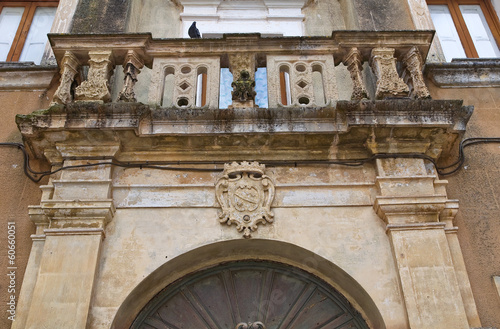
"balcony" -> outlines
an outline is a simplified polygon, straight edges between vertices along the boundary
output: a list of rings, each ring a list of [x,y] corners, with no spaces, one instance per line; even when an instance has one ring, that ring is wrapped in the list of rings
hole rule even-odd
[[[422,75],[422,67],[433,37],[433,31],[336,31],[329,37],[293,37],[265,38],[257,34],[227,34],[219,39],[152,39],[150,34],[115,34],[103,35],[51,34],[49,38],[60,69],[60,84],[54,95],[52,108],[27,116],[18,116],[17,121],[26,142],[37,157],[47,157],[57,143],[81,143],[120,141],[123,159],[133,161],[149,146],[169,151],[155,154],[157,161],[166,157],[187,160],[197,156],[184,151],[189,147],[205,159],[246,159],[255,157],[255,149],[259,149],[259,157],[265,159],[287,159],[293,153],[293,159],[321,160],[335,158],[360,158],[376,153],[404,152],[421,153],[437,158],[460,137],[473,110],[462,106],[460,101],[431,100]],[[227,68],[232,74],[230,104],[226,110],[221,107],[221,72]],[[267,99],[265,109],[256,105],[256,90],[263,90]],[[256,71],[265,71],[264,78],[256,82]],[[134,91],[141,84],[140,92]]]

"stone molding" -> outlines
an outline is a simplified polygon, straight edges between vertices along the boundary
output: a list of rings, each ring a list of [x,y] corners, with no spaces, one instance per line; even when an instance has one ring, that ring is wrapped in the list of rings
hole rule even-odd
[[[39,158],[48,157],[53,163],[62,162],[63,143],[71,144],[71,140],[61,135],[63,131],[72,130],[72,138],[99,139],[99,143],[110,149],[108,153],[85,151],[85,146],[79,146],[77,153],[71,154],[72,147],[68,147],[68,154],[64,157],[79,157],[78,152],[84,152],[85,156],[101,159],[112,156],[118,149],[125,150],[131,146],[138,147],[148,138],[171,135],[176,137],[170,141],[176,143],[192,136],[205,135],[205,138],[196,142],[216,143],[219,134],[236,138],[242,134],[272,133],[275,139],[274,146],[286,145],[287,138],[307,132],[303,137],[304,141],[319,135],[323,136],[317,147],[324,144],[326,154],[331,156],[332,146],[334,142],[338,150],[343,152],[343,144],[335,141],[336,136],[340,137],[355,133],[359,128],[362,135],[345,145],[345,151],[353,152],[357,148],[367,156],[371,145],[379,150],[385,145],[392,151],[410,152],[417,144],[421,145],[419,150],[437,158],[453,146],[450,142],[462,134],[472,113],[472,107],[463,107],[461,101],[422,100],[386,100],[384,101],[349,101],[337,102],[335,107],[311,108],[289,107],[286,112],[279,108],[271,109],[250,108],[226,110],[202,110],[180,111],[175,108],[160,109],[136,103],[86,104],[75,103],[64,106],[54,106],[47,110],[17,117],[17,124],[32,152]],[[159,145],[164,144],[166,160],[177,150],[162,139]],[[383,135],[389,129],[402,138],[389,140]],[[433,130],[433,134],[412,133],[412,129],[420,131]],[[183,142],[182,151],[183,157],[187,157],[186,148],[187,144]],[[279,156],[276,150],[270,150],[270,156]],[[411,137],[423,135],[428,137],[417,138]],[[373,126],[373,132],[365,129]],[[226,151],[230,152],[233,148],[228,147]],[[382,135],[377,138],[379,130]],[[253,140],[246,139],[248,144]]]
[[[33,66],[7,65],[5,66],[0,66],[0,91],[25,90],[45,90],[49,88],[53,79],[56,75],[58,70],[57,66]]]
[[[484,87],[491,87],[496,88],[500,87],[500,59],[468,59],[464,60],[456,60],[446,63],[427,63],[425,67],[424,74],[437,86],[441,88],[461,88]]]
[[[445,208],[445,204],[447,199],[446,195],[436,195],[432,196],[410,196],[406,197],[390,196],[377,196],[374,204],[374,208],[377,214],[381,218],[388,224],[402,224],[406,221],[417,220],[416,216],[418,216],[418,220],[422,222],[429,223],[438,221],[438,214]]]

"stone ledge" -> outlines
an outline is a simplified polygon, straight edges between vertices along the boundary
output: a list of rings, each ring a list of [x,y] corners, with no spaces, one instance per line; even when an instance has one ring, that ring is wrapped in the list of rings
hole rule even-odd
[[[57,75],[58,69],[56,66],[38,66],[31,63],[0,63],[0,91],[9,90],[41,90],[48,89],[53,79]]]
[[[500,59],[472,59],[456,60],[448,63],[428,63],[425,67],[424,74],[437,86],[443,88],[457,88],[480,87],[500,87]]]
[[[27,115],[18,115],[16,121],[28,147],[37,157],[55,160],[59,159],[58,145],[65,144],[76,146],[77,151],[83,150],[82,140],[92,140],[98,145],[119,145],[120,151],[117,159],[124,161],[138,161],[140,155],[148,161],[187,160],[202,154],[204,160],[233,160],[255,158],[257,149],[260,160],[311,160],[367,158],[374,153],[386,153],[390,150],[401,153],[420,153],[436,158],[448,151],[462,134],[472,113],[472,107],[462,106],[461,100],[430,100],[390,99],[377,101],[340,101],[329,107],[291,107],[264,109],[257,108],[225,109],[216,110],[199,108],[193,109],[161,108],[138,103],[73,103],[66,106],[59,105]]]

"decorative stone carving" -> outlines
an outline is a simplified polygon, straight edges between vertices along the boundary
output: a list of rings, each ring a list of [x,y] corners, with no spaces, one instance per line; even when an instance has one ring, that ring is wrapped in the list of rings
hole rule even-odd
[[[192,57],[186,58],[156,57],[154,61],[149,97],[149,103],[159,105],[166,107],[191,108],[196,107],[197,90],[201,91],[201,88],[197,88],[198,80],[198,75],[202,73],[207,75],[206,91],[204,91],[206,98],[205,106],[211,109],[218,109],[218,104],[220,73],[220,57]],[[172,74],[172,78],[168,81],[174,85],[168,85],[166,77]]]
[[[245,70],[249,73],[251,79],[254,79],[255,69],[256,63],[255,58],[255,54],[242,53],[244,54],[228,54],[229,60],[229,68],[233,76],[233,81],[239,80],[241,72]]]
[[[244,54],[229,54],[229,68],[233,76],[233,81],[231,85],[233,89],[232,96],[233,101],[231,107],[233,108],[250,107],[254,107],[254,99],[256,94],[254,90],[255,84],[254,80],[255,76],[256,65],[255,54],[242,53]]]
[[[61,62],[60,79],[60,84],[53,97],[52,104],[66,104],[70,103],[73,99],[71,89],[73,83],[76,75],[77,75],[80,63],[74,54],[68,51],[66,51],[64,56]]]
[[[255,81],[251,79],[248,71],[244,70],[239,73],[239,80],[232,82],[231,86],[233,87],[232,96],[233,101],[245,102],[252,101],[255,99],[256,92],[254,90],[255,85]]]
[[[266,329],[265,325],[261,322],[257,321],[259,322],[249,323],[240,323],[237,325],[236,325],[235,329]]]
[[[395,49],[391,48],[374,48],[372,51],[370,63],[374,73],[377,78],[375,95],[376,99],[382,99],[388,97],[403,97],[407,96],[409,91],[408,87],[405,83],[399,76],[396,67],[396,60],[394,56]]]
[[[426,99],[431,98],[430,94],[425,84],[422,72],[422,68],[424,63],[421,56],[419,51],[417,47],[412,47],[408,53],[404,56],[403,61],[406,66],[406,70],[404,71],[403,78],[408,85],[412,88],[411,92],[411,96],[418,99]]]
[[[282,106],[281,88],[280,75],[284,72],[288,73],[289,81],[289,88],[291,103],[286,105],[299,106],[324,106],[333,101],[338,100],[338,95],[336,85],[333,57],[329,55],[299,56],[276,56],[268,55],[267,60],[268,86],[269,104],[270,108]]]
[[[349,52],[345,59],[343,63],[347,66],[347,68],[350,73],[353,84],[353,89],[351,97],[351,100],[360,100],[368,97],[366,89],[363,80],[361,72],[362,70],[361,55],[360,51],[356,48],[352,48]]]
[[[109,80],[113,66],[111,61],[112,51],[89,51],[89,70],[87,80],[77,87],[75,91],[76,100],[93,101],[101,101],[106,102],[111,100],[111,97],[109,89]]]
[[[122,90],[119,94],[118,101],[132,102],[136,102],[135,94],[133,90],[134,86],[137,81],[137,76],[144,64],[142,60],[135,51],[128,51],[123,65],[125,77],[124,78],[124,85]]]
[[[220,222],[228,225],[235,224],[238,231],[243,232],[243,236],[246,238],[251,238],[251,233],[257,229],[257,224],[273,223],[274,215],[270,208],[272,202],[275,194],[275,189],[273,181],[265,173],[265,166],[255,162],[250,163],[245,161],[240,164],[234,162],[231,164],[225,164],[223,175],[216,183],[216,197],[222,209],[219,213]]]

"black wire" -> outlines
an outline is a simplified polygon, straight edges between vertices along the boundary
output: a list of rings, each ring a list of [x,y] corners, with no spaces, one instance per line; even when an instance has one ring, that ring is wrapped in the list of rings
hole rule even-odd
[[[40,182],[44,177],[52,175],[63,170],[93,167],[104,165],[108,165],[125,168],[132,168],[180,171],[203,172],[219,172],[224,169],[221,168],[178,167],[182,165],[222,165],[227,162],[219,161],[182,161],[168,162],[164,161],[135,163],[123,162],[116,160],[98,162],[79,165],[64,166],[60,168],[50,171],[35,171],[31,168],[29,155],[22,143],[2,142],[0,146],[5,146],[16,147],[22,151],[23,155],[23,169],[26,176],[31,180],[36,183]],[[500,143],[500,138],[475,137],[462,140],[459,146],[459,152],[458,159],[453,163],[443,167],[439,167],[433,158],[424,154],[404,154],[400,153],[390,154],[375,154],[368,158],[351,160],[314,160],[292,161],[269,161],[263,163],[269,166],[290,166],[320,164],[323,165],[340,165],[354,167],[360,166],[377,159],[400,158],[411,158],[427,160],[434,165],[438,174],[444,176],[453,174],[460,169],[465,161],[465,157],[464,148],[475,144],[496,143]]]

